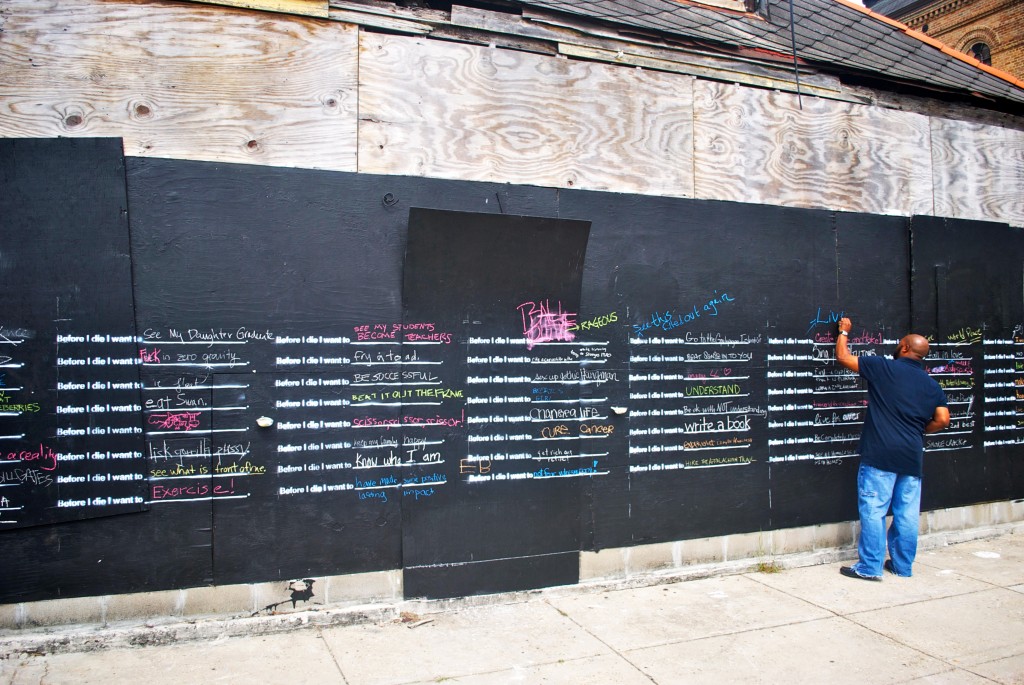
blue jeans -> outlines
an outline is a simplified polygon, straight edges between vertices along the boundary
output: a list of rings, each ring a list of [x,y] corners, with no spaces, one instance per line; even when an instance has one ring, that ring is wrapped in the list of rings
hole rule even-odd
[[[899,576],[912,576],[911,568],[916,555],[919,525],[921,490],[921,481],[919,477],[892,473],[861,464],[858,473],[858,504],[861,528],[858,545],[859,561],[853,568],[860,574],[866,576],[881,577],[887,547],[894,571]],[[891,502],[894,519],[886,532],[886,516]]]

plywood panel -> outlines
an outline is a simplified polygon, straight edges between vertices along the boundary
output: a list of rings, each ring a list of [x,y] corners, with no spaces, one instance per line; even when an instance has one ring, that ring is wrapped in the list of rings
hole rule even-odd
[[[917,114],[807,97],[802,98],[802,108],[794,95],[697,80],[694,89],[695,194],[700,198],[899,215],[932,213],[927,118]]]
[[[936,214],[945,217],[1005,222],[1012,225],[1024,227],[1024,131],[933,117],[931,121]]]
[[[688,197],[692,195],[692,77],[650,72],[507,50],[364,33],[360,45],[360,101],[359,168],[361,172],[429,176]]]
[[[0,52],[0,137],[123,136],[127,155],[344,170],[355,169],[357,29],[340,23],[193,4],[86,0],[4,0]]]
[[[247,8],[276,12],[289,13],[327,18],[329,14],[328,0],[194,0],[192,1]]]

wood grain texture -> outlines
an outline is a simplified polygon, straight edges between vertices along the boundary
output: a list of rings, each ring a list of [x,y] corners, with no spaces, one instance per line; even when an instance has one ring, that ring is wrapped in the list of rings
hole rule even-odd
[[[638,66],[645,69],[686,74],[715,80],[795,91],[795,82],[791,66],[765,63],[756,64],[748,60],[738,61],[724,55],[713,56],[704,52],[652,43],[632,34],[629,41],[601,25],[583,22],[570,22],[566,26],[528,19],[523,16],[477,8],[453,5],[448,22],[455,27],[475,29],[497,34],[505,40],[509,37],[534,39],[554,46],[558,53],[574,58],[611,64],[628,68]],[[812,73],[804,69],[799,77],[803,92],[823,97],[866,103],[867,97],[847,93],[837,77],[820,73]],[[339,5],[332,0],[332,7]]]
[[[1013,226],[1024,227],[1024,131],[994,126],[940,118],[931,118],[931,133],[936,215],[949,217],[1005,222]]]
[[[915,114],[803,96],[801,109],[795,95],[697,80],[694,91],[695,193],[700,198],[896,215],[932,214],[928,118]]]
[[[637,66],[648,69],[688,74],[699,77],[730,83],[750,85],[757,87],[795,92],[799,89],[791,73],[778,69],[773,73],[766,69],[761,70],[768,73],[753,73],[727,67],[725,60],[714,61],[707,59],[693,58],[689,59],[680,55],[672,59],[646,54],[656,51],[648,49],[637,50],[635,45],[624,44],[617,50],[559,43],[559,52],[568,56],[627,66]],[[822,87],[808,83],[802,78],[799,90],[802,94],[854,102],[859,102],[866,99],[851,97],[836,87]]]
[[[425,23],[406,20],[371,12],[367,12],[345,9],[338,9],[331,7],[329,17],[334,21],[345,22],[355,25],[373,27],[402,33],[424,35],[430,33],[434,28],[430,25]]]
[[[360,43],[360,99],[359,172],[399,174],[685,197],[692,196],[692,77],[655,73],[500,49],[364,33]]]
[[[320,17],[324,18],[328,17],[328,0],[190,0],[194,2],[231,6],[268,11]]]
[[[0,47],[0,137],[123,136],[126,155],[203,160],[350,171],[355,169],[357,30],[346,24],[205,5],[127,0],[4,0]]]

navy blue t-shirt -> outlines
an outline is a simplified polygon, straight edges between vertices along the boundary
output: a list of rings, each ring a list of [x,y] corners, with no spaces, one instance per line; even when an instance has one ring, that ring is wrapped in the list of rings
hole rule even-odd
[[[863,463],[878,469],[905,475],[921,476],[923,467],[923,440],[924,428],[933,417],[936,408],[948,406],[946,397],[938,383],[928,375],[922,362],[906,357],[891,359],[881,357],[859,356],[859,375],[868,382],[868,407],[860,441],[860,455]]]

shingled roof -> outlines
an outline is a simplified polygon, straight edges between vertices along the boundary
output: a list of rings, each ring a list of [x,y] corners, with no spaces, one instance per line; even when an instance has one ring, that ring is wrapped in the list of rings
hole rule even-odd
[[[790,30],[790,6],[793,10],[796,55],[824,71],[839,71],[931,88],[941,88],[962,95],[1002,100],[1024,105],[1024,84],[1009,74],[983,64],[895,21],[848,0],[791,0],[762,0],[763,9],[756,14],[726,11],[698,3],[673,0],[597,0],[590,2],[566,0],[532,0],[518,4],[527,7],[541,8],[647,30],[782,54],[792,54],[793,46]]]
[[[880,0],[872,4],[866,3],[874,12],[888,16],[893,16],[893,15],[916,6],[926,4],[932,0]]]

